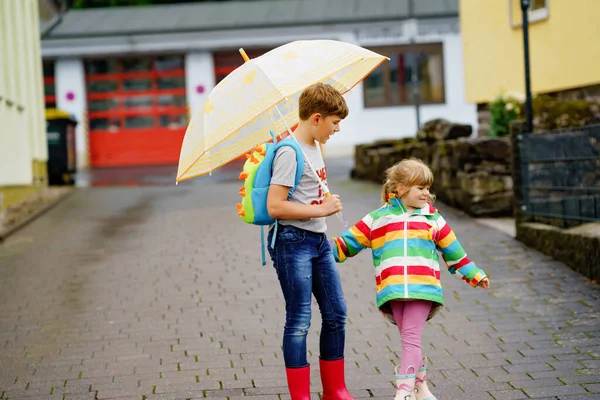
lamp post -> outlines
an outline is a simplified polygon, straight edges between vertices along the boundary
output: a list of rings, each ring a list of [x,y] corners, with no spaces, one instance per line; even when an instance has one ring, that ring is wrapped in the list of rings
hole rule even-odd
[[[418,55],[415,59],[412,76],[411,77],[411,81],[413,88],[413,99],[415,107],[416,117],[417,130],[421,129],[420,128],[420,94],[419,79],[418,70]]]
[[[530,79],[530,70],[529,47],[529,27],[528,14],[531,1],[529,0],[521,0],[522,22],[524,52],[525,82],[525,88],[526,104],[525,104],[527,132],[529,133],[533,131],[532,113],[533,115],[532,106],[532,101]]]
[[[415,53],[414,61],[412,67],[411,80],[412,92],[412,96],[415,108],[416,117],[417,131],[420,129],[420,88],[419,83],[420,79],[419,74],[419,63],[420,53]],[[416,42],[414,37],[412,37],[410,42],[413,46]]]

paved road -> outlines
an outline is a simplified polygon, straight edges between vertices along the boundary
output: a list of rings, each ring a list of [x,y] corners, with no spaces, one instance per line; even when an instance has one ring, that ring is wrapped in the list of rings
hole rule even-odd
[[[0,246],[0,399],[193,399],[197,398],[266,400],[287,399],[281,347],[284,306],[272,266],[260,267],[258,228],[243,224],[235,213],[238,168],[233,167],[179,186],[165,186],[164,177],[149,179],[160,186],[82,188]],[[430,381],[439,399],[600,399],[600,290],[564,265],[526,247],[511,238],[440,205],[471,257],[491,275],[493,289],[488,292],[472,289],[452,275],[443,274],[447,307],[425,328],[424,349],[430,360]],[[369,254],[365,252],[340,267],[349,309],[347,344],[347,381],[355,398],[393,399],[393,365],[399,362],[400,342],[396,328],[382,320],[374,305],[374,287]],[[330,186],[343,197],[346,218],[355,221],[378,204],[378,186],[347,181],[349,160],[330,160]],[[318,354],[319,316],[315,315],[309,337],[310,360],[313,364],[313,399],[319,399]],[[337,219],[331,218],[329,224],[332,235],[342,231]]]

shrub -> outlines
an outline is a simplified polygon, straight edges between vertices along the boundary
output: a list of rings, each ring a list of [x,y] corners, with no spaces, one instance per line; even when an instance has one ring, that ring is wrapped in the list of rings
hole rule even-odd
[[[532,99],[533,123],[534,131],[543,131],[572,128],[593,124],[600,123],[600,103],[584,100],[566,100],[547,95],[535,95]],[[490,129],[487,136],[494,137],[509,135],[509,123],[518,119],[525,120],[525,100],[515,95],[501,95],[492,101],[489,106],[491,116]]]
[[[519,118],[522,114],[522,105],[520,101],[514,97],[509,95],[500,95],[489,104],[490,114],[491,114],[490,129],[488,136],[495,137],[507,136],[509,133],[509,123]]]

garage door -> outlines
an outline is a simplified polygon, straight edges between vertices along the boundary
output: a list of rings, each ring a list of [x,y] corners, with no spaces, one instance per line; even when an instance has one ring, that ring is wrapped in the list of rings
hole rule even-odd
[[[186,99],[184,57],[170,55],[146,57],[101,59],[85,60],[88,106],[90,157],[90,164],[95,167],[173,164],[178,162],[180,148],[188,121],[188,113]]]

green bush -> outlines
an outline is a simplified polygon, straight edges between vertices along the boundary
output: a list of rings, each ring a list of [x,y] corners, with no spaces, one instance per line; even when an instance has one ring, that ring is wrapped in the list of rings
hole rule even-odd
[[[547,95],[542,95],[532,98],[533,118],[534,131],[543,131],[579,127],[597,122],[596,116],[600,108],[599,104],[583,100],[563,100]]]
[[[511,96],[501,95],[489,104],[489,108],[491,116],[490,125],[490,130],[487,136],[496,137],[507,136],[509,133],[509,123],[519,118],[522,114],[522,106],[518,100]]]
[[[579,127],[600,122],[600,103],[583,100],[566,100],[547,95],[537,95],[532,98],[533,123],[534,131],[544,131]],[[489,104],[491,118],[488,136],[493,137],[505,136],[509,134],[509,123],[518,119],[525,120],[525,101],[512,96],[500,95]]]

